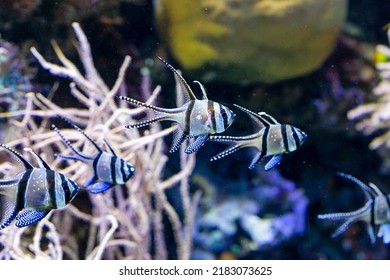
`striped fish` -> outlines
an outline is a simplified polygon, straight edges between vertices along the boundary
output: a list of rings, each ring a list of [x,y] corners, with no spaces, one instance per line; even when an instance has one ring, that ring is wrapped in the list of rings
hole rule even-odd
[[[0,230],[6,227],[12,222],[16,220],[15,226],[22,227],[32,225],[44,218],[51,210],[65,207],[75,196],[78,192],[79,188],[77,184],[62,174],[50,169],[46,162],[39,156],[30,149],[24,149],[33,155],[39,164],[38,168],[33,166],[16,151],[0,143],[0,147],[4,149],[10,153],[22,169],[14,178],[0,179],[0,203],[1,207],[0,218]]]
[[[350,175],[342,173],[338,173],[338,175],[350,181],[360,187],[364,192],[366,196],[366,202],[363,207],[353,212],[335,213],[318,215],[318,218],[324,220],[345,220],[332,235],[332,237],[336,237],[346,231],[351,224],[358,221],[362,221],[366,223],[371,243],[374,244],[376,240],[376,236],[383,237],[383,242],[386,244],[390,243],[390,195],[386,194],[373,183],[365,184],[356,178]]]
[[[92,155],[88,155],[79,151],[70,142],[60,131],[54,124],[52,127],[62,140],[75,154],[74,156],[66,156],[57,154],[54,156],[67,160],[74,160],[81,161],[89,165],[93,170],[93,176],[84,185],[84,187],[89,187],[90,192],[94,194],[103,192],[115,185],[123,185],[134,175],[135,171],[134,167],[128,162],[116,155],[114,151],[105,140],[104,143],[108,151],[109,152],[104,151],[101,147],[76,125],[68,119],[58,116],[68,123],[74,128],[85,136],[88,141],[91,142],[98,152]]]
[[[271,157],[265,166],[266,172],[281,162],[282,155],[297,150],[304,142],[307,136],[304,132],[297,128],[287,124],[281,124],[278,122],[271,116],[263,112],[255,113],[236,104],[233,105],[251,116],[254,120],[259,129],[256,133],[246,136],[239,137],[229,136],[214,136],[210,137],[210,141],[225,142],[234,142],[233,146],[211,158],[211,161],[218,160],[237,151],[238,150],[245,147],[254,147],[259,151],[250,164],[249,169],[253,169],[264,157]]]
[[[160,121],[172,121],[177,123],[179,127],[174,138],[170,152],[175,152],[186,139],[196,137],[195,141],[185,149],[186,154],[196,152],[199,148],[203,146],[211,134],[224,132],[233,122],[235,115],[229,108],[221,104],[208,99],[204,86],[199,81],[194,81],[200,86],[203,96],[202,100],[197,99],[192,90],[178,71],[162,59],[158,57],[175,75],[179,83],[186,95],[187,102],[179,108],[162,108],[141,102],[125,96],[117,96],[121,99],[136,106],[143,107],[153,110],[156,115],[154,118],[125,126],[129,128],[138,128]]]

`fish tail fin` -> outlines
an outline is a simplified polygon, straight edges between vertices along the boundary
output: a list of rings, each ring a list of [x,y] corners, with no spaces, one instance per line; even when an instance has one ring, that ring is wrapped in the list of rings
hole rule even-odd
[[[368,201],[363,207],[357,210],[352,212],[334,213],[333,213],[318,215],[318,218],[322,220],[340,220],[344,222],[336,229],[336,230],[332,235],[332,237],[336,237],[345,232],[350,225],[355,222],[359,221],[363,221],[367,222],[370,227],[369,223],[371,216],[371,207],[372,201]]]
[[[164,112],[165,110],[166,109],[162,108],[149,104],[147,104],[143,102],[137,100],[124,96],[118,96],[116,97],[131,104],[140,107],[142,107],[150,109],[156,112]]]
[[[244,145],[243,143],[237,143],[236,145],[232,146],[232,147],[227,149],[216,155],[211,158],[210,161],[215,161],[227,156],[235,152],[245,146]]]
[[[70,143],[70,142],[61,132],[53,123],[51,126],[51,128],[60,136],[61,140],[78,156],[71,157],[65,156],[61,156],[57,154],[56,153],[56,157],[61,157],[65,159],[71,159],[84,161],[82,160],[92,160],[93,158],[81,152],[75,147]]]
[[[159,115],[154,118],[149,119],[132,124],[124,126],[127,128],[139,128],[150,125],[150,124],[158,122],[163,120],[167,120],[167,117],[162,115]]]

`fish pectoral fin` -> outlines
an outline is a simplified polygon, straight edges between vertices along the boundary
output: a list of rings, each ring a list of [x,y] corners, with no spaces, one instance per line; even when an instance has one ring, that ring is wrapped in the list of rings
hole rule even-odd
[[[8,226],[15,218],[18,212],[17,210],[14,202],[9,196],[5,195],[0,195],[0,203],[1,215],[1,219],[0,230]]]
[[[191,144],[185,149],[185,153],[190,154],[195,152],[199,150],[205,143],[209,137],[209,135],[200,135],[202,136],[198,136],[195,141]]]
[[[179,148],[184,141],[189,138],[189,137],[188,133],[184,132],[183,133],[181,129],[177,129],[175,134],[174,139],[172,143],[172,146],[170,150],[170,153],[172,153],[179,149]]]
[[[19,213],[16,217],[16,221],[15,225],[18,227],[23,227],[32,225],[38,222],[44,218],[50,211],[51,210],[40,210],[32,209],[28,209]]]
[[[94,194],[98,194],[104,192],[110,188],[114,186],[113,185],[105,182],[100,182],[93,184],[89,189],[90,193]]]
[[[85,188],[86,188],[93,184],[96,180],[95,176],[93,176],[82,186]]]
[[[279,164],[282,158],[282,155],[275,155],[273,156],[272,156],[270,160],[267,162],[265,166],[265,170],[268,171],[274,167]]]

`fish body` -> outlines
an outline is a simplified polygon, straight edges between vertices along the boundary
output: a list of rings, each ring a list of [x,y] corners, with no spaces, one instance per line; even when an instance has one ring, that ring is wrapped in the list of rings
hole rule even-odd
[[[25,149],[32,153],[39,162],[39,168],[33,166],[18,153],[12,149],[0,143],[0,146],[9,152],[23,167],[23,171],[19,172],[14,178],[9,178],[0,180],[0,195],[1,219],[0,230],[9,225],[14,220],[16,220],[15,226],[21,227],[34,224],[44,218],[51,210],[65,207],[76,195],[80,189],[76,183],[61,173],[51,170],[49,166],[37,155],[29,149]]]
[[[154,118],[138,122],[127,126],[129,128],[138,128],[160,121],[169,121],[176,122],[179,127],[174,138],[170,152],[175,152],[186,139],[196,137],[196,139],[191,145],[186,148],[185,153],[191,153],[196,152],[206,142],[210,135],[223,132],[231,125],[235,118],[235,113],[226,106],[208,99],[205,89],[201,83],[196,81],[199,85],[203,94],[203,99],[197,99],[192,90],[178,71],[165,61],[160,58],[158,58],[166,64],[168,68],[172,70],[184,92],[186,93],[187,101],[181,106],[177,108],[163,108],[144,103],[125,96],[119,96],[117,97],[133,105],[150,109],[154,111],[156,115]]]
[[[73,146],[70,142],[60,131],[54,124],[52,127],[62,140],[75,154],[74,156],[55,155],[66,160],[76,160],[84,162],[91,167],[93,171],[93,175],[84,185],[84,187],[89,187],[90,193],[101,193],[114,186],[115,185],[123,185],[135,174],[135,170],[133,166],[122,158],[117,156],[114,151],[107,142],[104,142],[107,148],[108,152],[99,147],[96,142],[91,139],[88,135],[72,122],[66,118],[60,117],[71,125],[86,137],[88,141],[90,141],[98,151],[96,154],[90,155],[81,152]]]
[[[383,242],[387,244],[390,243],[390,195],[386,194],[373,183],[365,184],[356,178],[350,175],[342,173],[338,173],[338,175],[352,182],[363,190],[366,196],[366,202],[364,206],[356,211],[339,213],[334,213],[318,215],[318,218],[324,220],[341,220],[343,222],[332,235],[332,237],[336,237],[345,232],[352,223],[359,221],[365,222],[370,238],[372,244],[374,244],[376,240],[376,236],[383,237]]]
[[[210,141],[225,142],[233,142],[233,145],[229,148],[211,158],[211,161],[218,160],[237,151],[238,150],[245,147],[255,147],[258,151],[248,168],[252,169],[265,157],[272,157],[265,166],[265,170],[270,170],[280,162],[283,154],[292,152],[298,149],[303,143],[308,136],[300,129],[288,124],[281,124],[278,122],[271,116],[263,112],[255,113],[238,105],[235,104],[236,107],[249,114],[253,118],[259,129],[256,133],[246,136],[237,137],[233,136],[214,136],[210,137]]]

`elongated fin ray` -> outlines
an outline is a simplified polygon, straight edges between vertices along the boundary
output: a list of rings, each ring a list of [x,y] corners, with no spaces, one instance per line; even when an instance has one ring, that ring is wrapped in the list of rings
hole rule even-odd
[[[64,156],[57,155],[57,157],[61,156],[60,157],[65,159],[67,158],[71,158],[76,160],[80,160],[84,159],[93,160],[93,158],[81,152],[70,143],[70,142],[60,131],[54,124],[52,124],[52,128],[60,137],[65,144],[76,154],[81,158],[74,157]]]
[[[44,218],[50,211],[51,210],[40,210],[30,209],[26,209],[19,213],[16,217],[16,221],[15,225],[18,227],[23,227],[32,225],[38,222]]]
[[[217,135],[213,135],[209,137],[209,140],[215,142],[236,142],[252,140],[258,137],[258,135],[254,134],[253,135],[243,136],[231,136]]]
[[[157,58],[165,64],[176,76],[178,78],[181,85],[184,91],[190,100],[195,100],[196,98],[196,97],[188,84],[182,76],[174,67],[160,57],[158,55]]]
[[[215,161],[227,156],[235,152],[244,146],[240,142],[232,147],[225,150],[214,156],[209,160],[211,161]]]
[[[332,235],[332,237],[335,237],[341,234],[346,231],[349,226],[353,223],[359,221],[359,220],[367,222],[367,217],[369,217],[373,201],[369,199],[363,207],[355,211],[342,213],[334,213],[318,215],[318,218],[324,220],[345,220],[344,223],[340,225]],[[368,228],[372,226],[368,223],[367,224]]]
[[[150,119],[138,122],[133,124],[127,125],[124,127],[129,128],[140,128],[160,121],[167,120],[167,117],[165,116],[157,116],[157,117]]]
[[[88,136],[85,132],[74,123],[70,120],[62,116],[58,115],[57,115],[58,117],[69,124],[75,129],[86,137],[94,146],[99,152],[102,152],[102,150],[93,139]]]
[[[17,152],[9,147],[3,144],[0,144],[0,147],[2,147],[7,150],[17,159],[23,164],[26,169],[33,169],[34,167],[27,161],[22,157],[22,155]]]
[[[199,135],[194,142],[185,149],[185,153],[190,154],[195,152],[199,150],[205,143],[209,137],[209,135]]]
[[[276,119],[269,115],[264,112],[262,112],[256,113],[245,108],[239,105],[235,104],[233,106],[237,107],[237,108],[251,116],[255,121],[258,124],[263,127],[265,126],[269,126],[275,124],[279,124],[279,123]]]
[[[46,169],[51,170],[51,169],[47,163],[37,154],[31,149],[29,148],[24,148],[24,150],[32,154],[36,159],[40,168],[42,168]]]

